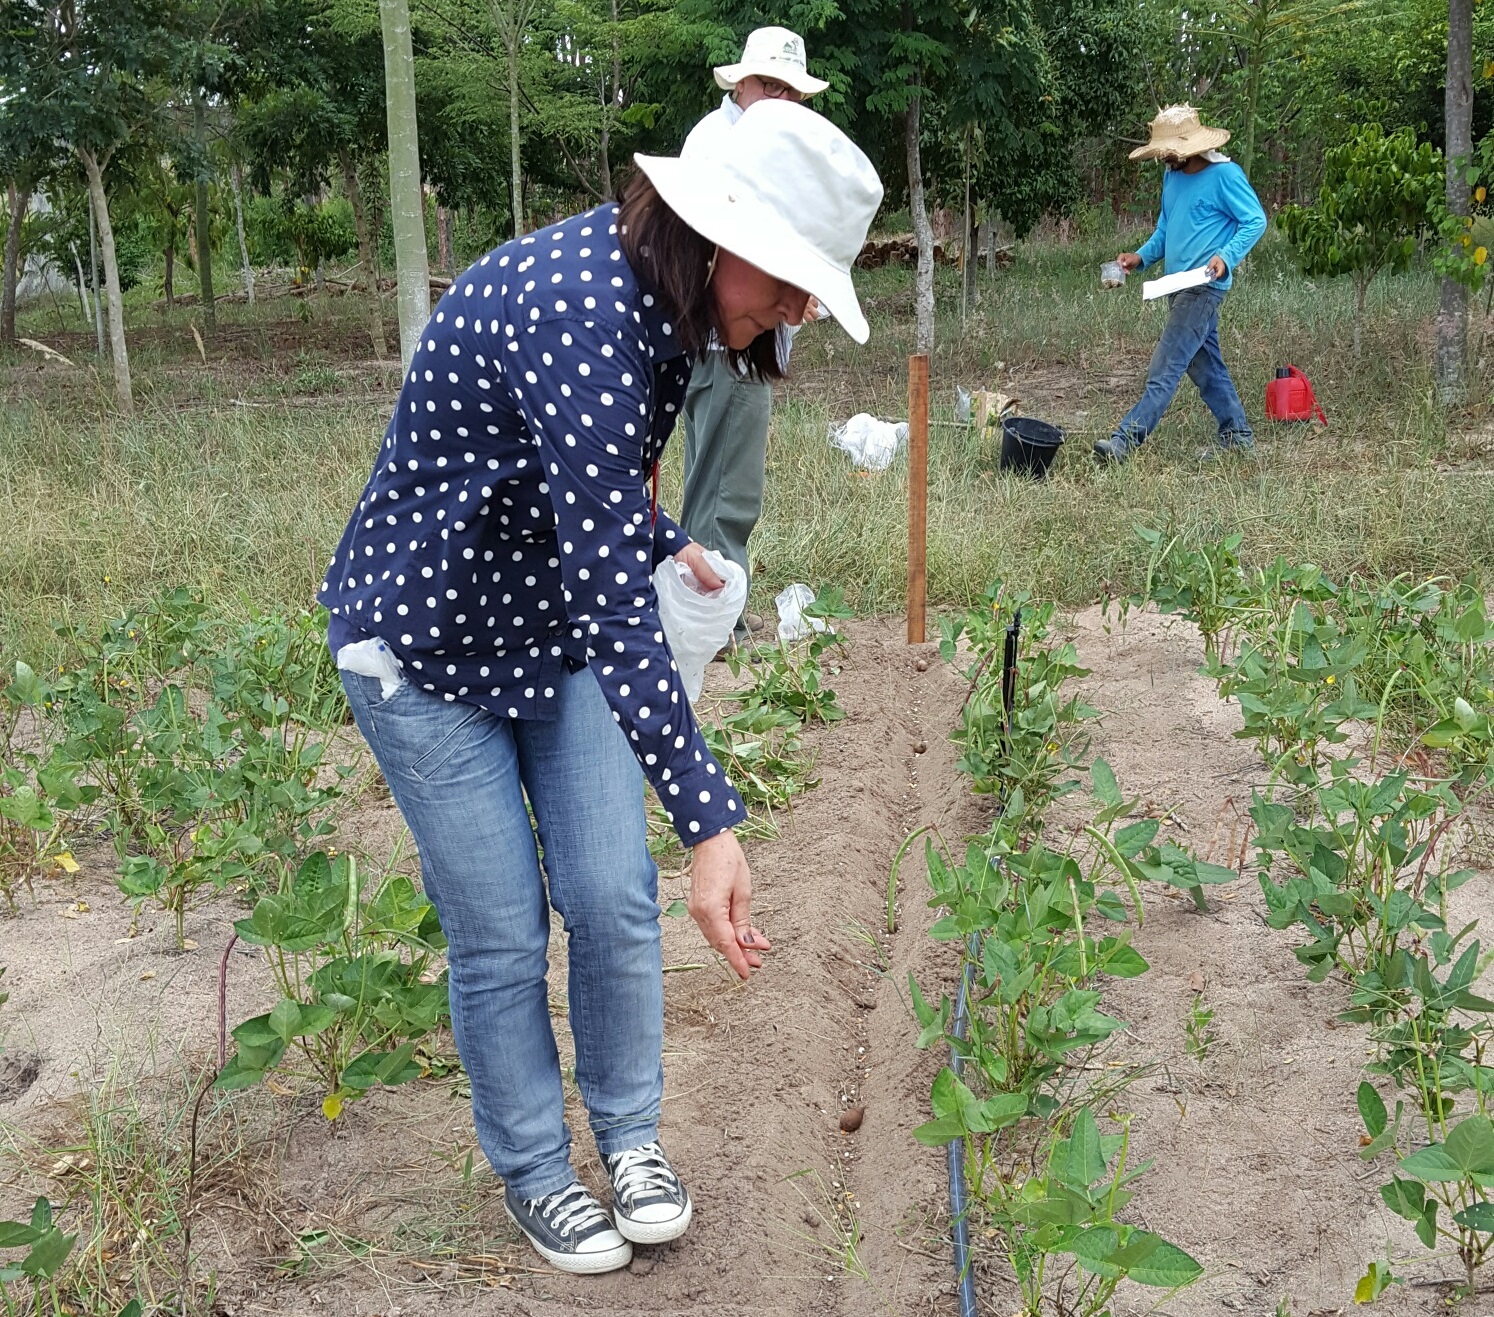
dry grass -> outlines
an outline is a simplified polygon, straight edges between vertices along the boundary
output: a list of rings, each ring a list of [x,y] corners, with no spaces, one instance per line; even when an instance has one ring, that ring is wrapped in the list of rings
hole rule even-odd
[[[1494,563],[1494,485],[1479,471],[1488,404],[1449,426],[1431,404],[1427,346],[1436,286],[1423,273],[1380,282],[1372,293],[1364,357],[1351,355],[1349,288],[1303,280],[1278,243],[1267,242],[1225,305],[1223,344],[1253,416],[1274,366],[1292,359],[1310,372],[1334,423],[1328,431],[1262,426],[1257,460],[1204,470],[1193,455],[1212,438],[1212,422],[1189,386],[1140,458],[1119,473],[1094,469],[1088,442],[1114,422],[1137,394],[1162,313],[1130,291],[1101,293],[1093,272],[1119,241],[1112,236],[1069,245],[1025,245],[962,328],[953,292],[933,365],[935,409],[930,478],[930,597],[938,604],[961,604],[999,574],[1075,605],[1135,584],[1143,559],[1131,528],[1142,521],[1204,534],[1242,527],[1255,554],[1292,553],[1331,570],[1487,572]],[[204,371],[189,330],[193,312],[138,314],[136,359],[143,406],[131,423],[110,415],[91,369],[12,365],[0,418],[0,504],[10,512],[9,560],[0,587],[0,652],[50,662],[62,654],[54,624],[85,625],[166,584],[196,583],[226,607],[305,605],[360,487],[393,396],[392,374],[369,361],[356,303],[338,298],[321,306],[229,307]],[[858,410],[901,416],[912,307],[909,273],[890,269],[864,278],[874,346],[858,350],[833,329],[806,333],[775,415],[767,509],[754,543],[759,606],[791,580],[840,583],[859,609],[897,610],[903,593],[906,489],[901,463],[882,475],[857,474],[825,441],[826,426]],[[996,474],[993,454],[949,421],[955,383],[1015,388],[1027,412],[1064,423],[1072,433],[1051,482],[1039,487]],[[83,360],[88,339],[58,333],[52,308],[31,312],[31,329]],[[677,504],[679,444],[665,469],[666,503]]]

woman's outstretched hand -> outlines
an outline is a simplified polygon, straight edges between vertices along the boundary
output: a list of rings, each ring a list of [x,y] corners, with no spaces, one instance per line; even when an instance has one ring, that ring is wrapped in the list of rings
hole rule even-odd
[[[741,979],[748,979],[752,970],[763,967],[762,953],[771,951],[771,943],[750,923],[751,879],[747,862],[735,834],[727,830],[693,847],[688,908],[710,946],[723,955]]]

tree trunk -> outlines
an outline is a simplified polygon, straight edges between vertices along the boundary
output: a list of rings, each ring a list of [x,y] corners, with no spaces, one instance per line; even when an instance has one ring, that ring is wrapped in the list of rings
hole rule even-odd
[[[242,166],[235,160],[230,175],[235,205],[235,221],[241,260],[242,277],[247,303],[251,307],[255,302],[254,274],[248,253],[244,222]]]
[[[612,200],[614,193],[610,160],[610,126],[620,86],[620,36],[618,28],[618,0],[611,0],[611,36],[612,58],[610,84],[605,77],[603,81],[604,99],[600,132],[599,155],[603,200]]]
[[[965,136],[965,168],[963,206],[962,249],[962,319],[967,316],[975,301],[976,277],[975,229],[971,192],[971,166],[970,155],[973,145],[973,128],[968,124]]]
[[[924,182],[922,177],[920,141],[921,95],[916,90],[918,83],[915,77],[915,94],[905,114],[905,137],[910,203],[918,253],[916,288],[916,352],[931,353],[934,337],[934,279],[933,236],[926,205]]]
[[[86,288],[86,282],[81,260],[76,242],[69,242],[69,248],[74,258],[77,280],[77,286],[82,317],[85,325],[91,321],[93,317],[92,310]]]
[[[413,58],[408,0],[380,0],[385,64],[390,186],[398,285],[397,300],[402,361],[407,368],[430,315],[430,289],[419,154]]]
[[[193,101],[195,135],[200,158],[197,172],[195,213],[197,269],[204,326],[209,335],[214,332],[216,324],[211,245],[211,217],[209,205],[209,176],[207,172],[207,142],[206,113],[200,90],[194,88]]]
[[[453,254],[452,211],[438,203],[436,210],[436,223],[438,250],[438,267],[442,273],[454,277],[456,272]]]
[[[172,234],[164,250],[164,269],[163,284],[164,298],[167,310],[173,310],[175,305],[174,300],[175,216],[172,216]]]
[[[30,202],[30,189],[20,186],[16,180],[8,182],[9,219],[4,248],[3,292],[0,296],[0,342],[15,343],[17,339],[16,322],[17,287],[20,275],[20,243],[22,227]]]
[[[1356,360],[1360,358],[1362,349],[1362,334],[1366,302],[1369,285],[1369,280],[1356,280],[1355,287],[1356,298],[1353,331],[1353,350]]]
[[[1469,189],[1465,172],[1472,150],[1471,128],[1472,102],[1472,0],[1449,0],[1449,26],[1445,94],[1445,115],[1446,203],[1450,214],[1465,217],[1470,211]],[[1457,402],[1463,391],[1466,356],[1468,289],[1458,281],[1443,277],[1437,319],[1436,368],[1438,400],[1445,406]]]
[[[508,86],[510,105],[511,159],[511,201],[514,223],[514,237],[520,237],[525,230],[520,147],[519,98],[520,93],[518,74],[521,39],[521,32],[512,32],[507,41]]]
[[[977,250],[983,249],[986,254],[986,275],[989,280],[995,272],[994,229],[988,213],[983,213],[979,227],[979,233],[977,241]]]
[[[368,326],[375,358],[382,362],[386,356],[382,314],[382,301],[377,278],[374,248],[357,172],[350,153],[345,146],[339,150],[339,157],[346,192],[353,210],[361,273],[367,281],[369,321]]]
[[[98,228],[91,189],[89,194],[89,234],[91,285],[94,295],[94,312],[96,335],[96,351],[101,360],[106,352],[105,324],[105,295],[101,284],[98,251]]]
[[[108,157],[101,160],[86,148],[76,147],[76,153],[85,169],[102,251],[105,282],[108,294],[109,339],[112,351],[116,402],[126,415],[133,415],[134,410],[129,361],[124,329],[122,295],[120,287],[113,229],[108,210],[102,172]]]

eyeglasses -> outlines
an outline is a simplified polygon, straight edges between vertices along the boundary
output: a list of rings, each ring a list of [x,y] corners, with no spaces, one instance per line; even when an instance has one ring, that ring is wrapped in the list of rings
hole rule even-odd
[[[787,84],[773,79],[765,78],[760,78],[763,97],[777,99],[788,97],[794,93],[794,89]]]

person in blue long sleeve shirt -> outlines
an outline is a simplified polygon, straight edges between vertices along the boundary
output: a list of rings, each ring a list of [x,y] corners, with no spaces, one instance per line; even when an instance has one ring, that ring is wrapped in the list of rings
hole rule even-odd
[[[1218,422],[1218,445],[1200,456],[1253,450],[1253,432],[1220,349],[1217,320],[1235,269],[1266,230],[1266,215],[1243,170],[1217,151],[1231,136],[1227,130],[1203,127],[1194,108],[1182,104],[1162,110],[1152,122],[1149,143],[1131,153],[1132,159],[1160,159],[1166,163],[1160,212],[1155,231],[1138,252],[1120,254],[1117,259],[1127,270],[1138,270],[1162,261],[1167,274],[1207,267],[1211,282],[1170,295],[1168,319],[1150,363],[1144,394],[1111,435],[1093,445],[1097,458],[1124,463],[1161,421],[1185,373],[1192,379]]]
[[[662,626],[652,575],[677,557],[710,589],[721,585],[696,544],[656,504],[656,466],[685,401],[690,356],[719,340],[736,369],[776,378],[780,326],[799,323],[814,296],[858,343],[869,337],[849,273],[883,193],[870,161],[840,130],[804,106],[768,100],[747,111],[720,149],[690,160],[642,156],[622,199],[510,242],[480,258],[446,291],[422,333],[360,499],[346,526],[319,594],[348,702],[417,844],[423,881],[447,937],[452,1030],[471,1086],[474,1126],[514,1221],[552,1267],[585,1275],[626,1266],[633,1246],[675,1240],[691,1224],[691,1199],[657,1141],[663,1091],[663,974],[656,868],[648,852],[645,780],[692,856],[689,910],[709,942],[744,979],[772,947],[750,920],[751,875],[733,829],[747,818],[740,797],[702,739]],[[611,1213],[575,1177],[546,973],[552,910],[564,921],[577,1081],[611,1190]]]

